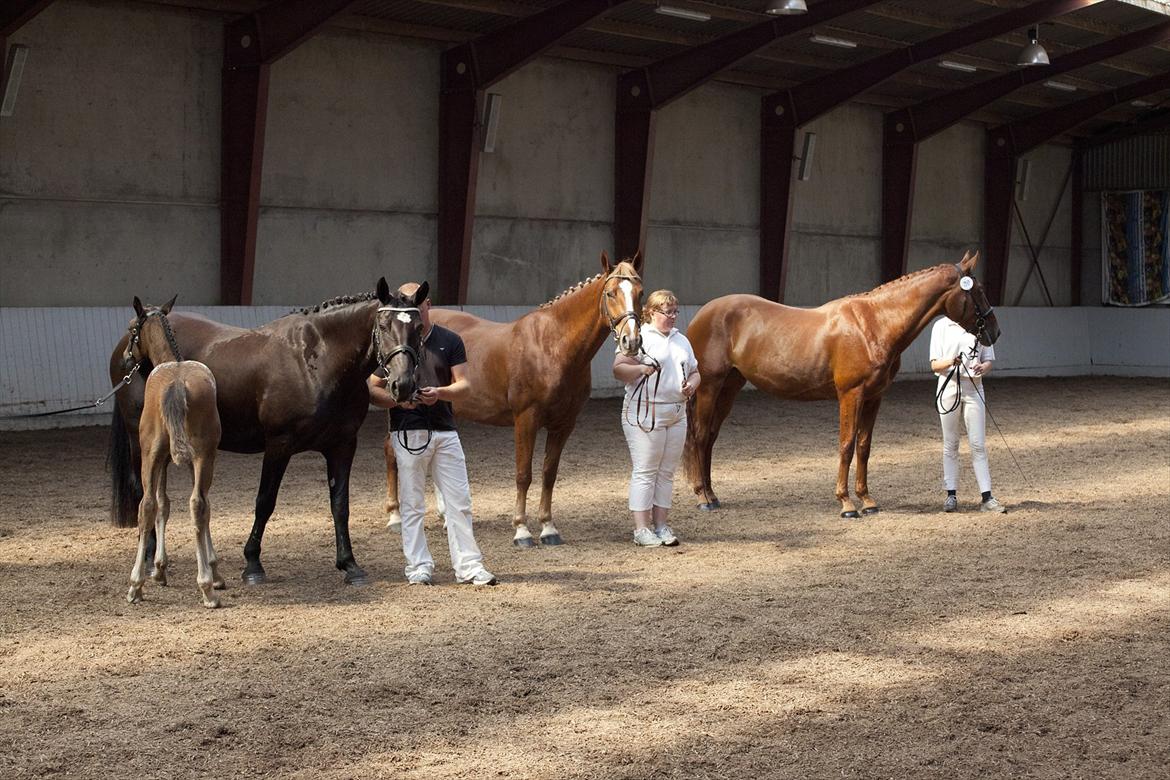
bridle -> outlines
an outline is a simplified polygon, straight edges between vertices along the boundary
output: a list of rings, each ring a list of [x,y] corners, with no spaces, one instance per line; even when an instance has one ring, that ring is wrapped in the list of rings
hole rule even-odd
[[[963,271],[960,265],[956,263],[955,267],[959,273],[959,287],[969,298],[971,303],[975,310],[976,328],[974,334],[978,342],[986,343],[986,319],[993,313],[994,309],[989,303],[985,311],[981,311],[979,304],[974,295],[975,283],[974,279]]]
[[[377,365],[389,374],[388,364],[398,354],[406,355],[410,364],[409,371],[411,377],[417,383],[417,373],[421,362],[420,351],[405,343],[400,344],[383,353],[379,330],[375,324],[374,334]],[[425,451],[433,436],[433,429],[430,424],[429,409],[423,406],[422,413],[427,419],[427,440],[418,448],[410,446],[406,429],[395,431],[399,442],[408,453],[416,455]],[[409,313],[413,312],[421,316],[421,310],[417,307],[405,307],[383,306],[377,309],[377,313],[390,312],[398,312],[397,317],[410,321]]]
[[[141,331],[150,317],[159,317],[167,343],[176,362],[182,362],[183,358],[166,314],[160,309],[154,308],[140,316],[133,325],[129,327],[128,332],[130,337],[125,354],[125,362],[133,361],[134,349],[141,343]],[[134,374],[146,359],[143,355],[131,370],[130,374]]]
[[[620,346],[620,338],[619,329],[628,319],[637,324],[638,320],[638,315],[632,308],[625,311],[617,317],[612,316],[605,304],[605,300],[610,282],[617,280],[625,280],[633,282],[641,282],[640,277],[614,273],[608,276],[603,284],[602,293],[599,299],[599,306],[601,313],[607,320],[615,343]]]

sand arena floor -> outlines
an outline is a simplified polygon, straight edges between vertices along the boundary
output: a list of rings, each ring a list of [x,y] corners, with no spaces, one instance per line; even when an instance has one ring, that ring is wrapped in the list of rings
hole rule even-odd
[[[213,533],[229,586],[221,610],[202,609],[195,586],[192,530],[184,509],[189,478],[171,468],[170,588],[147,583],[145,604],[124,602],[135,533],[106,524],[105,428],[0,435],[0,777],[563,778],[1002,777],[1166,778],[1170,748],[1170,382],[1152,379],[991,379],[989,403],[1027,480],[989,425],[994,491],[1012,510],[1005,517],[980,514],[965,444],[961,514],[941,514],[939,435],[928,382],[897,383],[878,416],[870,485],[884,511],[861,521],[840,521],[833,498],[837,408],[743,393],[715,449],[715,485],[725,509],[700,514],[681,477],[676,484],[677,549],[635,549],[623,499],[628,463],[614,399],[589,403],[567,448],[553,510],[567,546],[519,552],[510,546],[513,466],[510,429],[464,426],[479,538],[499,588],[455,587],[441,530],[427,518],[440,587],[411,589],[402,581],[400,540],[382,527],[381,415],[368,418],[355,465],[351,523],[356,556],[375,581],[366,589],[345,588],[336,569],[322,458],[312,453],[294,458],[264,542],[269,584],[246,590],[238,580],[260,466],[260,456],[221,455],[211,500]]]

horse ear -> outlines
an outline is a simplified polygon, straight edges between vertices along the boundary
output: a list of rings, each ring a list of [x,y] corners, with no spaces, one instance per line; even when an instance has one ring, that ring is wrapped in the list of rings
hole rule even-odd
[[[979,251],[975,251],[970,258],[969,270],[973,270],[977,264],[979,259],[980,255]]]
[[[143,306],[138,296],[134,296],[133,301],[133,306],[139,318],[145,317],[145,311]]]
[[[631,261],[636,272],[640,275],[642,274],[643,262],[643,257],[639,248],[635,253]]]
[[[376,287],[376,294],[380,302],[384,305],[389,304],[391,299],[389,288],[387,283],[385,277],[381,277],[378,281]]]
[[[412,303],[413,307],[419,307],[427,299],[429,292],[429,282],[423,281],[417,290],[413,298]]]
[[[601,266],[603,270],[603,273],[607,274],[611,272],[613,267],[608,256],[607,252],[603,249],[600,256]]]
[[[161,306],[161,311],[163,315],[168,315],[171,311],[177,299],[177,293],[175,296],[162,307]]]

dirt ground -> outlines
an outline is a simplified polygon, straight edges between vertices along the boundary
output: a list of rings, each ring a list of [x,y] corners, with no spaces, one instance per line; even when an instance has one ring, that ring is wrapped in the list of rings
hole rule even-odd
[[[368,418],[354,470],[351,523],[355,553],[375,584],[346,588],[335,568],[323,460],[313,453],[295,457],[264,541],[269,584],[245,589],[238,580],[261,458],[222,454],[212,495],[212,528],[229,586],[221,610],[202,609],[194,582],[193,534],[185,509],[189,479],[172,467],[171,586],[147,584],[144,604],[124,601],[135,535],[106,523],[105,428],[0,435],[0,777],[549,778],[1166,778],[1170,748],[1170,381],[1155,379],[999,379],[989,381],[989,405],[1008,443],[988,424],[995,492],[1011,509],[1007,516],[981,514],[964,443],[960,514],[941,513],[940,439],[928,382],[897,383],[877,422],[870,484],[883,512],[862,520],[840,520],[834,499],[836,406],[785,402],[743,393],[715,449],[715,485],[725,509],[699,513],[680,474],[673,526],[683,542],[678,548],[635,549],[623,502],[628,463],[615,400],[591,401],[567,447],[553,509],[567,546],[521,551],[510,546],[513,467],[510,429],[464,426],[479,538],[499,587],[455,586],[441,529],[427,518],[439,587],[406,586],[399,538],[382,526],[381,415]]]

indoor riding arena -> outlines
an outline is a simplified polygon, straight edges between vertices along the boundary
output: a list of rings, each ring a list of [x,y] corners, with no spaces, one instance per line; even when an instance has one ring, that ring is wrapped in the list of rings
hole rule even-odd
[[[1170,740],[1170,2],[1132,0],[11,0],[0,7],[0,778],[164,778],[1166,778]],[[453,402],[484,575],[460,575],[459,502],[439,507],[428,483],[423,527],[434,560],[432,588],[407,584],[414,555],[387,500],[387,412],[369,401],[419,405],[426,448],[453,438],[425,404]],[[190,467],[168,467],[169,520],[153,534],[155,502],[142,464],[210,437],[206,502]],[[633,505],[641,447],[672,440],[680,464],[662,465],[651,511]],[[174,364],[209,372],[215,404],[197,435],[192,391],[160,384]],[[467,348],[446,377],[432,372],[444,322]],[[694,354],[670,365],[654,351],[671,344]],[[454,485],[436,455],[430,481]]]

